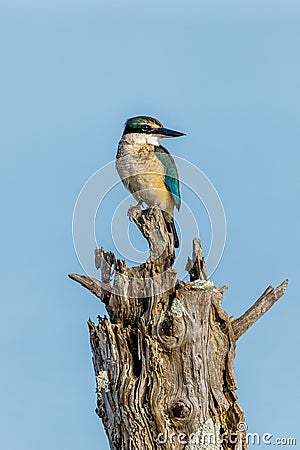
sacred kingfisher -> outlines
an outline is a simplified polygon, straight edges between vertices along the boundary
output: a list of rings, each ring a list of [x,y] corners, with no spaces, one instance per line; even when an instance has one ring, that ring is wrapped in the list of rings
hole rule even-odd
[[[161,139],[182,136],[186,134],[165,128],[157,119],[146,116],[138,116],[126,120],[124,131],[118,146],[118,150],[116,158],[116,168],[123,183],[137,201],[138,208],[144,203],[150,207],[158,206],[162,210],[166,223],[168,231],[173,234],[174,242],[174,247],[179,248],[179,241],[174,222],[174,207],[180,210],[181,200],[178,173],[174,160],[167,149],[160,145]]]

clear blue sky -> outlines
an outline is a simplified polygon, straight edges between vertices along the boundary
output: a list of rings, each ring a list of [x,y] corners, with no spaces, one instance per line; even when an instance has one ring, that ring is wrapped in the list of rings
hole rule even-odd
[[[113,159],[125,118],[140,114],[153,115],[169,126],[187,133],[187,137],[167,142],[171,151],[198,166],[213,182],[223,202],[227,221],[227,242],[222,260],[212,278],[216,284],[230,286],[224,297],[224,309],[237,317],[254,302],[269,283],[275,286],[288,276],[290,285],[286,294],[238,343],[236,365],[238,396],[251,432],[270,432],[276,437],[299,437],[299,291],[297,283],[299,276],[299,89],[300,7],[298,2],[288,0],[218,1],[144,2],[72,1],[68,0],[18,1],[10,0],[0,6],[1,88],[1,250],[1,397],[0,448],[14,450],[84,450],[91,448],[106,450],[108,446],[100,421],[94,413],[96,402],[94,379],[86,320],[104,312],[103,306],[89,293],[66,277],[69,272],[82,272],[72,245],[71,227],[73,207],[81,187],[96,170]],[[113,250],[110,235],[110,217],[99,211],[97,236],[100,243]],[[109,205],[116,205],[128,195],[119,185],[109,198]],[[193,208],[199,207],[187,190],[184,200]],[[203,225],[204,248],[208,248],[207,234]],[[196,213],[201,226],[207,219]]]

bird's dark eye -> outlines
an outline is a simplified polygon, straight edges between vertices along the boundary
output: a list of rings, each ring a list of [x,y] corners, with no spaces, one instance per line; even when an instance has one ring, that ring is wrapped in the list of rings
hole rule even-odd
[[[149,125],[142,125],[141,130],[147,132],[151,130],[151,126]]]

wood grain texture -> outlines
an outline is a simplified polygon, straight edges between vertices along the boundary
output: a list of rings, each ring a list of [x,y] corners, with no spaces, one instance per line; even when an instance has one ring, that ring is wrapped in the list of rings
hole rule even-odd
[[[275,289],[270,287],[246,313],[238,319],[230,318],[222,307],[222,298],[226,287],[216,288],[208,278],[200,241],[196,238],[193,242],[193,254],[186,265],[190,275],[190,282],[178,280],[172,267],[174,260],[173,238],[168,232],[160,209],[153,208],[145,211],[135,209],[131,211],[131,217],[149,243],[150,255],[147,261],[139,267],[127,268],[125,261],[117,260],[113,254],[101,248],[95,250],[95,264],[101,271],[101,281],[81,275],[71,274],[71,278],[81,284],[104,302],[110,319],[99,317],[98,324],[88,321],[97,388],[97,413],[103,422],[112,450],[187,450],[246,449],[245,431],[240,425],[245,419],[237,398],[234,365],[237,339],[283,295],[287,281]]]

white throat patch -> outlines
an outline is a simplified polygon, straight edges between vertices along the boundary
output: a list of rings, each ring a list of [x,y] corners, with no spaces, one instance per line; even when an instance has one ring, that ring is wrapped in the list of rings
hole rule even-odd
[[[126,135],[126,141],[131,142],[134,144],[150,144],[155,146],[159,146],[162,138],[161,137],[149,134],[139,133],[130,133]]]

